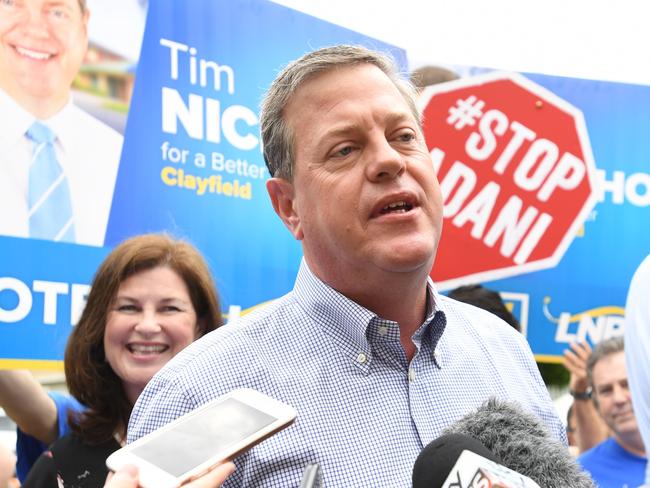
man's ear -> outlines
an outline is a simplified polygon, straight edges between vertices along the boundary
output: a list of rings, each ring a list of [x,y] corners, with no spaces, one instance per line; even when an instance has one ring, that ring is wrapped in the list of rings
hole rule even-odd
[[[84,12],[82,12],[82,30],[83,28],[85,46],[84,53],[84,59],[87,54],[89,37],[88,34],[88,25],[90,16],[90,12],[86,5],[86,8]],[[76,72],[75,75],[76,77]]]
[[[276,213],[281,219],[285,225],[297,240],[302,240],[304,235],[302,229],[300,218],[296,210],[296,202],[295,198],[294,187],[292,183],[282,178],[272,178],[266,181],[267,190],[274,209]]]
[[[85,11],[82,14],[82,24],[87,37],[88,30],[88,27],[90,15],[90,11],[86,5]]]

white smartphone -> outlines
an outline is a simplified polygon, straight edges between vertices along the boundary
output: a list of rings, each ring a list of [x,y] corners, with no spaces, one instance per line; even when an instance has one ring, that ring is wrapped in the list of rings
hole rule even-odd
[[[128,464],[138,466],[140,485],[144,488],[174,488],[205,472],[218,463],[232,459],[268,437],[292,424],[296,416],[295,410],[290,406],[252,389],[237,389],[198,408],[111,454],[106,461],[108,468],[115,471]]]

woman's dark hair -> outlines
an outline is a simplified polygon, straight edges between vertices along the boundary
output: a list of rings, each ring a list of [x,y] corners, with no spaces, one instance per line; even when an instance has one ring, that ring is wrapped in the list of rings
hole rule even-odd
[[[86,442],[93,444],[107,441],[117,433],[124,437],[132,406],[123,388],[122,381],[115,373],[106,359],[104,348],[104,336],[109,312],[121,284],[128,278],[140,272],[162,266],[172,269],[182,278],[186,285],[197,317],[196,338],[200,337],[223,324],[217,292],[209,268],[200,253],[191,244],[160,234],[148,234],[129,239],[120,244],[107,256],[96,272],[84,311],[68,340],[65,353],[64,364],[67,385],[71,394],[88,408],[81,414],[70,414],[68,419],[72,430]]]

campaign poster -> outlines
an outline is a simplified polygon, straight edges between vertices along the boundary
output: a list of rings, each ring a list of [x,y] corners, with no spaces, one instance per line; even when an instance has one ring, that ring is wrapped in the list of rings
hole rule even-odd
[[[35,39],[30,26],[34,16],[41,15],[40,3],[30,0],[23,2],[4,2],[0,7],[0,16],[12,20],[10,32],[2,33],[21,40],[16,51],[4,50],[0,56],[0,128],[0,201],[4,210],[0,213],[0,367],[43,369],[59,369],[68,334],[82,312],[94,271],[108,251],[104,241],[120,159],[129,105],[131,100],[146,13],[146,3],[138,0],[87,0],[84,12],[77,1],[57,3],[58,15],[45,17],[48,29],[63,39],[56,49],[66,52],[67,64],[48,62],[49,52],[42,40]],[[27,131],[37,121],[52,130],[52,142],[50,147],[32,139]],[[41,164],[60,169],[64,178],[43,182],[38,175],[47,173]],[[39,217],[45,208],[54,209],[61,222],[46,212]],[[55,158],[38,159],[50,149]],[[60,195],[69,200],[67,216]],[[38,226],[44,222],[53,224],[49,230]]]
[[[650,141],[647,136],[650,131],[650,115],[645,108],[650,106],[650,87],[630,84],[577,79],[535,74],[525,75],[581,110],[584,114],[596,168],[596,205],[586,218],[561,260],[554,268],[490,282],[485,284],[498,290],[525,294],[529,303],[528,326],[528,339],[538,360],[549,362],[560,362],[563,352],[571,342],[585,339],[594,344],[604,339],[623,334],[624,310],[629,283],[636,268],[650,251],[650,233],[646,230],[650,219]]]
[[[95,269],[114,245],[129,237],[146,232],[165,232],[193,243],[205,256],[215,277],[225,316],[232,319],[258,305],[287,293],[292,288],[302,251],[273,212],[264,185],[269,176],[261,153],[258,118],[260,99],[279,70],[290,61],[315,48],[341,43],[360,44],[392,54],[404,72],[408,67],[404,50],[265,0],[239,0],[219,3],[212,0],[159,0],[152,2],[129,0],[128,10],[98,1],[89,3],[91,20],[118,20],[110,30],[93,23],[89,27],[89,48],[75,81],[76,103],[109,126],[110,152],[89,134],[79,143],[93,150],[83,161],[92,161],[90,183],[69,182],[71,191],[78,187],[92,197],[89,203],[73,200],[72,208],[85,216],[75,216],[75,238],[68,241],[33,237],[24,223],[22,234],[0,233],[0,367],[25,367],[33,369],[61,369],[66,339],[81,314]],[[116,44],[102,45],[92,32],[110,32],[115,44],[128,34],[120,27],[122,19],[146,15],[144,34],[137,54],[125,53]],[[100,171],[99,161],[117,151],[119,156]],[[65,157],[68,147],[54,148]],[[23,152],[32,151],[27,141]],[[92,229],[84,231],[83,221]]]
[[[78,128],[104,127],[100,141],[81,130],[54,143],[62,164],[93,161],[69,180],[73,209],[80,210],[73,241],[62,242],[29,235],[27,199],[28,170],[16,165],[15,153],[30,159],[33,143],[20,140],[15,128],[29,119],[0,85],[0,106],[12,108],[0,111],[0,125],[9,129],[0,138],[0,198],[6,210],[0,214],[0,366],[60,370],[66,341],[80,314],[96,268],[112,247],[123,239],[144,232],[165,232],[190,241],[204,253],[215,277],[225,316],[231,319],[290,291],[301,256],[300,248],[272,211],[264,185],[268,175],[261,153],[258,128],[259,100],[280,67],[315,47],[346,42],[391,52],[405,72],[408,68],[405,51],[265,0],[220,2],[205,0],[117,1],[89,0],[88,49],[71,84]],[[596,203],[568,241],[560,259],[550,267],[497,277],[485,276],[481,283],[500,292],[519,319],[538,360],[558,362],[563,348],[578,337],[594,342],[622,332],[625,296],[632,272],[650,250],[650,234],[645,230],[650,204],[650,117],[644,107],[650,106],[650,87],[525,73],[525,77],[579,109],[583,114],[595,167]],[[473,76],[490,70],[466,69],[462,76]],[[463,247],[455,250],[457,262],[464,262]],[[27,50],[25,57],[43,55]]]
[[[429,136],[434,164],[438,166],[445,204],[443,235],[432,275],[436,277],[436,265],[444,271],[438,287],[445,292],[464,284],[480,283],[499,292],[520,322],[538,362],[561,362],[563,351],[575,340],[586,340],[594,344],[609,337],[623,334],[625,300],[632,273],[650,250],[650,235],[645,228],[650,219],[650,143],[646,135],[650,129],[650,117],[645,109],[650,103],[650,87],[527,73],[509,74],[486,69],[455,67],[462,76],[432,88],[436,94],[454,91],[444,111],[425,113],[425,132],[428,117],[438,117]],[[563,231],[556,240],[553,260],[541,252],[544,231],[564,219]],[[485,88],[491,83],[517,79],[535,95],[524,97],[512,83],[496,97]],[[466,132],[459,143],[454,143],[453,128],[444,134],[441,128],[452,124]],[[583,145],[566,140],[571,133],[582,132]],[[491,258],[497,249],[514,259],[508,262]],[[512,182],[513,177],[525,191],[501,182],[500,177]],[[550,117],[552,102],[565,109]],[[533,234],[536,226],[542,229],[533,240],[528,240],[526,232]],[[578,111],[568,124],[562,121],[571,112]],[[552,168],[560,168],[562,176],[554,179]],[[464,90],[472,86],[481,98]],[[447,237],[463,231],[464,235],[451,239]],[[509,105],[513,115],[507,115]]]

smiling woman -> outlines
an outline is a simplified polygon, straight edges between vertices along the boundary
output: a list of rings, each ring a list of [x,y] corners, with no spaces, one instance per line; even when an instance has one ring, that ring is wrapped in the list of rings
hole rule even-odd
[[[152,269],[140,272],[123,281],[109,313],[104,338],[104,348],[106,359],[113,371],[121,380],[123,388],[130,403],[134,404],[143,388],[153,375],[170,359],[187,345],[193,341],[198,329],[197,315],[191,301],[187,286],[181,277],[173,270],[166,266],[159,266]]]
[[[68,388],[72,395],[84,405],[80,412],[68,411],[67,418],[72,432],[60,438],[36,461],[23,486],[56,487],[82,477],[85,484],[74,486],[101,486],[106,478],[105,458],[124,442],[130,412],[139,394],[154,374],[187,345],[223,323],[213,281],[205,261],[191,245],[162,235],[144,235],[125,241],[109,254],[96,273],[85,309],[67,344],[64,363]],[[55,412],[55,418],[65,418],[67,412]]]

